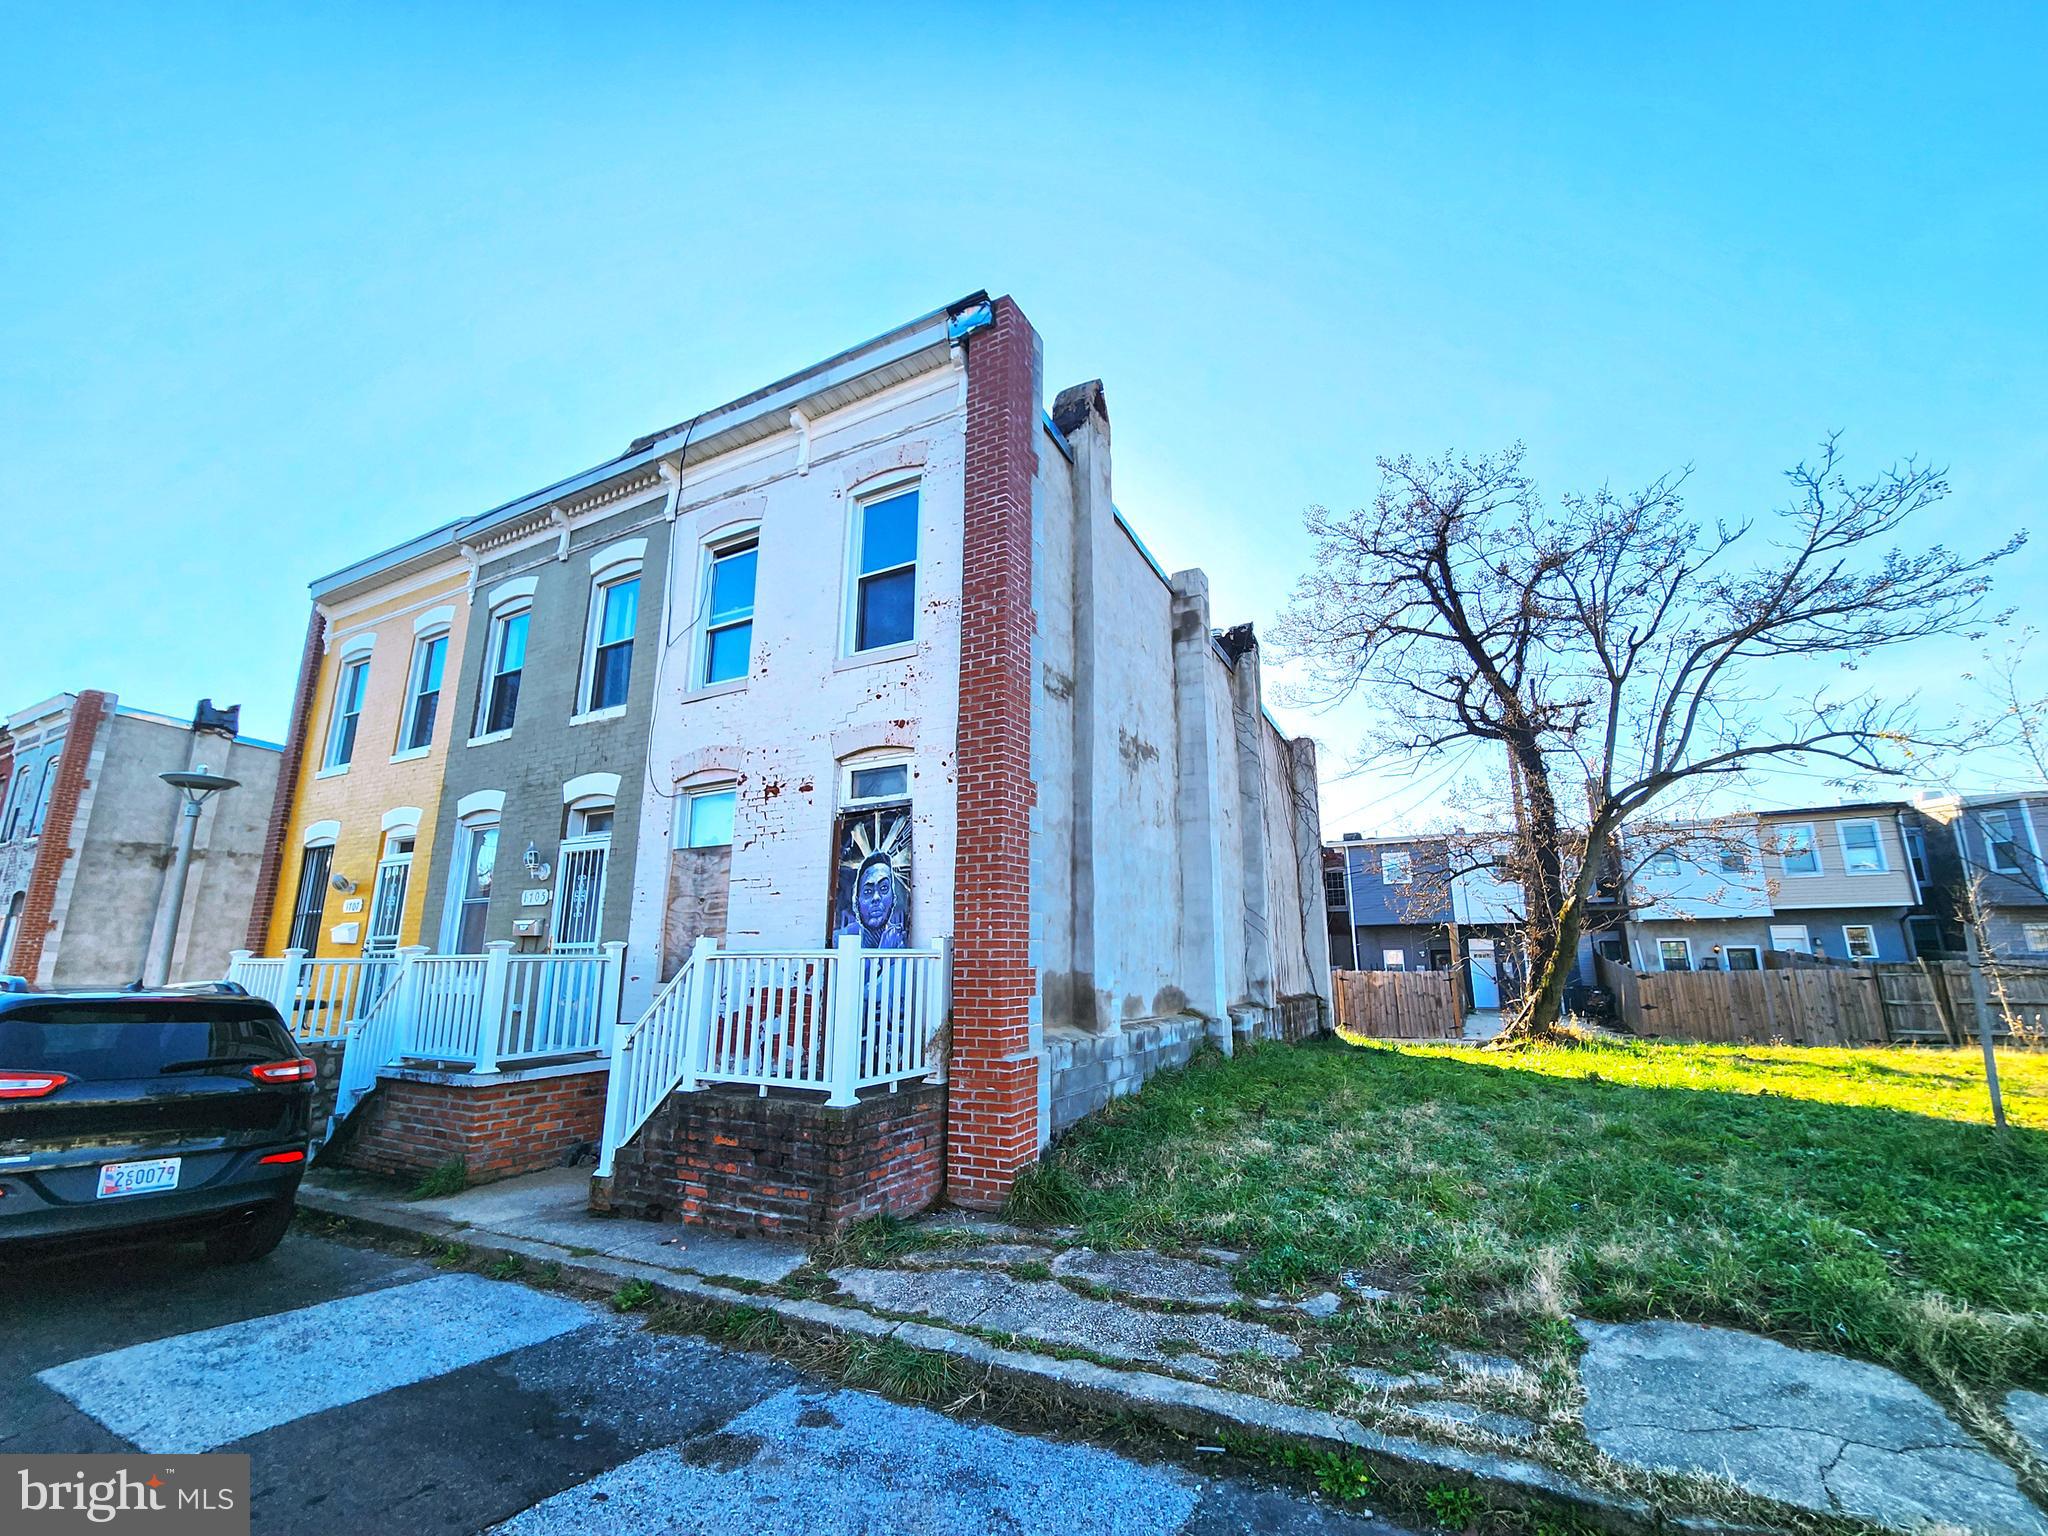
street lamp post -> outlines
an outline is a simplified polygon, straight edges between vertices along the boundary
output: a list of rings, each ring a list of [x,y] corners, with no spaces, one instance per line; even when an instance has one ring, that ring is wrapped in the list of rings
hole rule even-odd
[[[150,986],[164,985],[169,976],[196,833],[196,823],[204,803],[216,793],[237,787],[240,781],[210,773],[202,763],[192,770],[160,773],[159,778],[179,792],[183,802],[175,853],[168,883],[168,910],[145,966],[143,981]]]

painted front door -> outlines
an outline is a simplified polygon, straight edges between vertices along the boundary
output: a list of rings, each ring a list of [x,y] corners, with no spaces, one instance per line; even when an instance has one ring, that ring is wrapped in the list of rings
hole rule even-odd
[[[1474,939],[1470,942],[1471,980],[1474,1007],[1478,1010],[1497,1010],[1500,1006],[1500,995],[1495,944],[1492,939]]]

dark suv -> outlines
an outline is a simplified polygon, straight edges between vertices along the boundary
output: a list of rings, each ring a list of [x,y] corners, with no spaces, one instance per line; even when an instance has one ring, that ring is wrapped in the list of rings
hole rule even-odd
[[[204,1238],[211,1258],[228,1263],[261,1258],[283,1239],[306,1161],[315,1064],[302,1056],[274,1007],[233,987],[107,992],[27,992],[13,979],[0,983],[0,1260],[69,1241],[93,1243]]]

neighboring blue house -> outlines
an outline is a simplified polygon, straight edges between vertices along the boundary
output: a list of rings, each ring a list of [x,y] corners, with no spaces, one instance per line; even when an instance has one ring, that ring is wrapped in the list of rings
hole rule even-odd
[[[2048,793],[2006,792],[1967,796],[1924,797],[1918,808],[1924,820],[1923,841],[1934,868],[1940,896],[1930,903],[1931,916],[1913,918],[1924,950],[1932,949],[1931,923],[1944,920],[1950,932],[1938,941],[1951,951],[1961,946],[1959,923],[1967,911],[1971,884],[1983,915],[1986,948],[1993,957],[2048,965]]]
[[[1452,967],[1452,947],[1448,926],[1452,920],[1445,843],[1427,838],[1365,838],[1351,834],[1328,847],[1341,857],[1347,898],[1349,947],[1355,970],[1446,970]]]

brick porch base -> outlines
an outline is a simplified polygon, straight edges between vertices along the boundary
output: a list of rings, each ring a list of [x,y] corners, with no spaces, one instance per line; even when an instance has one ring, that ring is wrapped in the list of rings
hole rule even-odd
[[[672,1094],[635,1138],[617,1151],[609,1192],[593,1199],[623,1214],[673,1219],[723,1232],[835,1237],[863,1218],[881,1214],[912,1215],[936,1202],[942,1188],[945,1086],[928,1084],[870,1095],[852,1108],[832,1109],[813,1099],[765,1098],[743,1088]]]
[[[361,1120],[338,1155],[344,1166],[396,1176],[417,1176],[459,1158],[466,1162],[470,1183],[482,1183],[557,1166],[579,1143],[595,1144],[601,1137],[607,1085],[606,1065],[581,1063],[494,1074],[469,1074],[406,1070],[387,1072],[357,1113]]]

